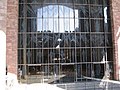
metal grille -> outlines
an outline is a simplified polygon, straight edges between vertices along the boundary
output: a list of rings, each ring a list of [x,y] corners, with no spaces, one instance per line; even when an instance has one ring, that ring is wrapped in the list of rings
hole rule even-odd
[[[113,62],[112,45],[112,41],[111,22],[109,14],[109,0],[19,0],[19,21],[18,44],[18,70],[22,71],[21,77],[19,77],[21,82],[30,83],[40,82],[55,83],[67,83],[82,82],[86,82],[90,80],[84,77],[103,78],[107,67],[108,64],[109,68],[108,69],[111,80],[113,77]]]

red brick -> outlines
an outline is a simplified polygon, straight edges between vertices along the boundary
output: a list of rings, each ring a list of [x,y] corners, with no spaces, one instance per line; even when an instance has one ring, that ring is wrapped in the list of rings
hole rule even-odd
[[[118,73],[119,75],[118,71],[120,70],[120,68],[117,67],[120,67],[118,64],[118,52],[119,54],[118,50],[118,46],[117,42],[118,38],[116,35],[119,27],[120,25],[120,4],[119,0],[112,0],[112,5],[111,3],[112,7],[112,9],[113,17],[112,15],[113,19],[113,31],[112,29],[113,33],[113,37],[114,51],[114,69],[115,73],[114,76],[117,81],[119,78]]]
[[[18,5],[18,0],[8,0],[7,4],[8,2],[8,5]]]
[[[6,0],[8,1],[7,4],[8,2],[7,6],[8,4],[7,9],[7,32],[6,33],[7,39],[6,43],[7,41],[7,48],[6,46],[7,50],[7,60],[8,72],[15,73],[13,74],[17,74],[17,39],[18,35],[17,37],[18,33],[17,35],[18,31],[18,1],[20,0]]]

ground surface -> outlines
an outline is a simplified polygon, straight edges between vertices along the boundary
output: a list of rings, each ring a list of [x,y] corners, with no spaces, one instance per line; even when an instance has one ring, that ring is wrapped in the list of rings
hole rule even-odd
[[[56,85],[59,87],[67,90],[120,90],[120,84],[110,83],[108,83],[108,89],[106,89],[104,85],[102,86],[104,87],[100,87],[100,81],[90,81],[88,82],[84,81],[86,82],[73,83],[59,84]]]
[[[60,88],[55,85],[51,85],[46,83],[35,83],[33,84],[20,84],[9,87],[6,87],[6,90],[65,90],[61,88]]]

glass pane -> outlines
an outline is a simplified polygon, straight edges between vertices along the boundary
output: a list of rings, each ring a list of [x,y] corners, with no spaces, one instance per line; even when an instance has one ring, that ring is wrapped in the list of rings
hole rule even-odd
[[[62,41],[61,42],[61,46],[64,47],[70,47],[71,42],[71,38],[69,33],[63,33],[61,37]]]
[[[109,19],[106,24],[105,22],[104,25],[104,31],[107,32],[111,32],[111,21]]]
[[[27,49],[26,52],[26,63],[29,64],[37,64],[38,60],[37,59],[37,50],[35,49]]]
[[[77,64],[77,78],[80,78],[81,80],[82,76],[82,65],[81,64]]]
[[[53,25],[54,31],[52,31],[56,33],[59,32],[58,25],[59,25],[58,23],[58,19],[54,19],[54,20],[53,24],[54,23]]]
[[[27,0],[27,3],[43,3],[45,1],[43,0]],[[48,0],[46,0],[46,1],[47,1]]]
[[[43,3],[50,3],[48,4],[53,3],[57,3],[59,1],[57,0],[43,0]]]
[[[95,19],[96,20],[91,20],[91,31],[94,32],[104,32],[104,29],[103,26],[104,28],[103,24],[103,20],[99,20]]]
[[[79,18],[88,18],[89,16],[89,6],[87,5],[81,5],[77,6],[76,4],[77,10],[78,8],[78,12],[79,16],[78,14]]]
[[[51,19],[54,15],[54,5],[48,5],[48,9],[49,17],[51,17]]]
[[[90,0],[73,0],[75,4],[87,4],[89,1]]]
[[[43,32],[44,28],[43,27],[43,19],[39,19],[39,17],[36,21],[34,18],[34,21],[38,24],[36,25],[37,29],[35,31],[39,32]],[[51,23],[52,23],[52,22],[51,21]],[[35,27],[35,26],[34,25],[34,27]]]
[[[103,1],[107,1],[105,0],[90,0],[90,3],[93,4],[103,4]]]
[[[76,26],[76,28],[78,28],[78,22],[76,21],[76,25],[74,26],[74,19],[59,19],[59,31],[58,32],[63,33],[63,32],[74,32],[76,29],[73,28]],[[55,27],[57,27],[56,25]],[[56,21],[57,22],[57,21]],[[57,29],[56,29],[57,30]],[[57,31],[56,31],[57,32]]]
[[[81,47],[90,47],[90,35],[88,34],[81,34],[81,38],[80,36],[81,40]]]
[[[36,50],[36,62],[37,64],[41,64],[43,62],[42,57],[42,49],[38,49],[40,50]]]
[[[107,5],[105,6],[109,5],[110,1],[111,0],[103,0],[103,5]]]
[[[19,32],[25,32],[26,30],[26,19],[19,19]]]
[[[56,50],[53,49],[49,50],[49,63],[55,63],[56,58],[55,55],[55,51]]]
[[[72,49],[71,47],[71,61],[70,59],[71,63],[74,63],[76,59],[75,60],[75,56],[76,54],[75,49]],[[74,45],[73,44],[73,46],[74,46]]]
[[[54,34],[53,33],[49,33],[49,39],[50,37],[49,42],[49,47],[54,47]]]
[[[77,33],[76,36],[76,47],[80,47],[81,45],[81,40],[80,42],[81,38],[81,35]]]
[[[19,34],[18,37],[18,42],[19,40],[18,44],[18,48],[23,48],[24,42],[23,41],[25,37],[24,38],[24,34]]]
[[[113,56],[111,55],[113,51],[111,48],[108,48],[107,51],[107,61],[113,61]]]
[[[43,41],[43,47],[49,47],[49,41],[51,37],[50,37],[48,33],[44,33],[42,37]]]
[[[77,49],[76,52],[76,59],[78,60],[76,60],[78,63],[81,62],[81,56],[80,58],[81,53],[81,49]]]
[[[69,32],[71,28],[70,27],[70,22],[69,24],[70,20],[71,19],[66,19],[62,20],[64,21],[63,26],[64,24],[63,28],[65,32],[66,31]],[[72,18],[72,20],[73,20],[73,19]],[[73,21],[73,23],[74,23],[74,22]],[[73,29],[73,28],[72,27],[72,29]]]
[[[48,10],[49,10],[48,6],[46,6],[42,8],[43,10],[43,17],[48,17],[49,13]]]
[[[43,58],[41,59],[43,59],[43,63],[48,63],[49,59],[48,60],[49,56],[49,49],[44,49],[43,52],[42,56],[43,54]],[[44,46],[45,48],[45,45]],[[47,46],[47,45],[46,44],[46,46]]]
[[[58,33],[54,33],[53,38],[54,43],[53,41],[53,47],[57,47],[57,45],[59,44],[58,41],[59,37],[60,38]]]
[[[90,31],[89,27],[90,29],[89,20],[87,19],[79,19],[79,28],[80,32],[89,32]]]
[[[86,75],[85,76],[91,77],[91,72],[92,74],[91,66],[92,68],[91,64],[86,64]]]
[[[104,34],[92,34],[91,37],[92,46],[94,47],[103,46],[105,45],[105,38]]]
[[[59,19],[59,32],[65,32],[64,20],[63,19]],[[69,27],[69,26],[68,25],[68,27]]]
[[[105,38],[106,44],[106,46],[112,46],[112,35],[110,34],[106,34]]]
[[[80,32],[79,23],[80,22],[79,19],[74,19],[73,22],[71,21],[72,22],[71,25],[74,25],[75,30],[73,29],[73,32],[76,31],[76,32]],[[72,24],[74,22],[74,24]]]
[[[36,10],[37,16],[38,18],[42,18],[43,14],[43,10],[41,5],[32,5],[37,7]],[[31,16],[31,15],[32,14],[28,15]]]
[[[91,62],[91,58],[90,49],[89,49],[83,48],[85,49],[81,49],[81,61],[84,62]]]
[[[54,12],[54,17],[58,17],[58,5],[54,5],[53,14]]]
[[[58,0],[58,3],[73,3],[74,0]]]
[[[61,75],[65,75],[62,79],[61,77],[61,81],[65,83],[70,82],[68,83],[73,82],[74,82],[75,78],[75,66],[73,65],[62,65],[61,68],[62,66],[61,71]]]
[[[102,7],[103,6],[91,6],[91,10],[90,15],[91,13],[91,18],[103,18],[103,11],[104,11]]]
[[[70,36],[71,38],[71,45],[70,43],[71,47],[75,47],[76,40],[75,35],[73,32]]]
[[[104,75],[104,69],[105,71],[104,67],[105,69],[104,64],[94,64],[94,76],[95,78],[99,78],[102,79]]]
[[[25,0],[19,0],[19,3],[25,3]]]
[[[23,53],[24,55],[23,50],[20,50],[19,48],[18,53],[18,57],[19,55],[18,60],[18,64],[24,64],[24,61],[23,56],[24,56]]]
[[[42,17],[42,11],[41,7],[43,6],[40,5],[28,4],[27,5],[27,17]]]
[[[68,53],[68,50],[62,49],[59,50],[59,56],[60,54],[59,59],[60,57],[60,63],[66,63],[67,59],[68,61],[68,55],[67,57]]]
[[[42,26],[43,25],[42,28],[43,31],[46,32],[49,30],[49,22],[50,24],[49,19],[45,18],[42,20],[42,24],[43,22]],[[39,25],[39,22],[38,23]]]
[[[64,10],[64,6],[60,5],[59,6],[59,15],[60,17],[64,17],[65,13]]]
[[[35,10],[37,10],[37,17],[42,17],[43,16],[43,18],[46,18],[46,17],[52,17],[53,18],[53,17],[58,17],[58,15],[60,16],[60,17],[64,15],[62,14],[63,12],[59,12],[59,14],[58,14],[58,8],[59,8],[59,10],[63,7],[61,5],[58,6],[58,5],[47,5],[43,7],[42,6],[40,7],[40,5],[36,5],[36,6],[34,6]],[[41,8],[42,7],[42,8]],[[59,8],[60,7],[60,8]]]
[[[32,64],[32,50],[26,50],[26,59],[28,60],[26,60],[28,64]]]
[[[102,62],[104,58],[103,56],[105,56],[105,52],[104,48],[99,49],[101,48],[98,49],[94,48],[96,49],[92,49],[92,61],[95,62]]]
[[[110,15],[111,9],[110,11],[110,6],[107,6],[107,17],[109,21],[111,18],[111,13]]]
[[[69,19],[69,27],[68,31],[75,31],[75,30],[76,27],[74,27],[78,25],[75,25],[74,20],[75,19]],[[67,23],[66,22],[66,24],[67,24]]]
[[[77,8],[76,9],[75,7],[74,12],[75,19],[78,19],[79,17],[79,12]]]
[[[40,33],[36,34],[37,40],[36,47],[41,48],[42,48],[43,38],[42,37],[42,33],[38,34]]]
[[[19,8],[20,6],[19,11],[19,17],[25,17],[26,15],[26,11],[25,4],[19,4]]]
[[[36,38],[36,34],[27,34],[27,46],[25,47],[30,48],[35,48],[36,46],[37,39]]]
[[[37,19],[27,19],[27,32],[33,32],[37,31]],[[40,23],[39,25],[41,25]]]
[[[73,19],[74,16],[73,11],[74,13],[73,8],[71,5],[67,7],[65,6],[63,6],[64,16],[65,17],[72,17]],[[61,8],[60,6],[59,10]],[[62,13],[62,12],[61,11],[61,13]]]
[[[81,74],[83,75],[80,76],[86,76],[86,72],[87,68],[86,70],[86,64],[82,64],[81,67],[82,65],[82,70]]]

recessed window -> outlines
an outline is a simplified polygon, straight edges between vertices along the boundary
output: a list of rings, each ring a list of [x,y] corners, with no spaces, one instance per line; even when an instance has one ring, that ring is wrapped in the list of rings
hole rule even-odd
[[[26,80],[26,79],[25,75],[31,79],[34,75],[38,76],[35,78],[39,78],[42,77],[46,79],[47,77],[47,83],[64,83],[77,82],[86,80],[88,80],[82,76],[101,78],[104,76],[105,65],[106,64],[101,62],[105,59],[110,67],[109,69],[112,69],[112,65],[113,61],[112,56],[112,38],[110,14],[109,8],[109,4],[108,0],[19,0],[19,21],[18,44],[18,68],[20,68],[23,72],[22,76],[24,77],[22,79]],[[111,74],[111,78],[112,76],[114,74]],[[93,74],[94,71],[94,76]],[[38,80],[33,80],[36,81]]]

